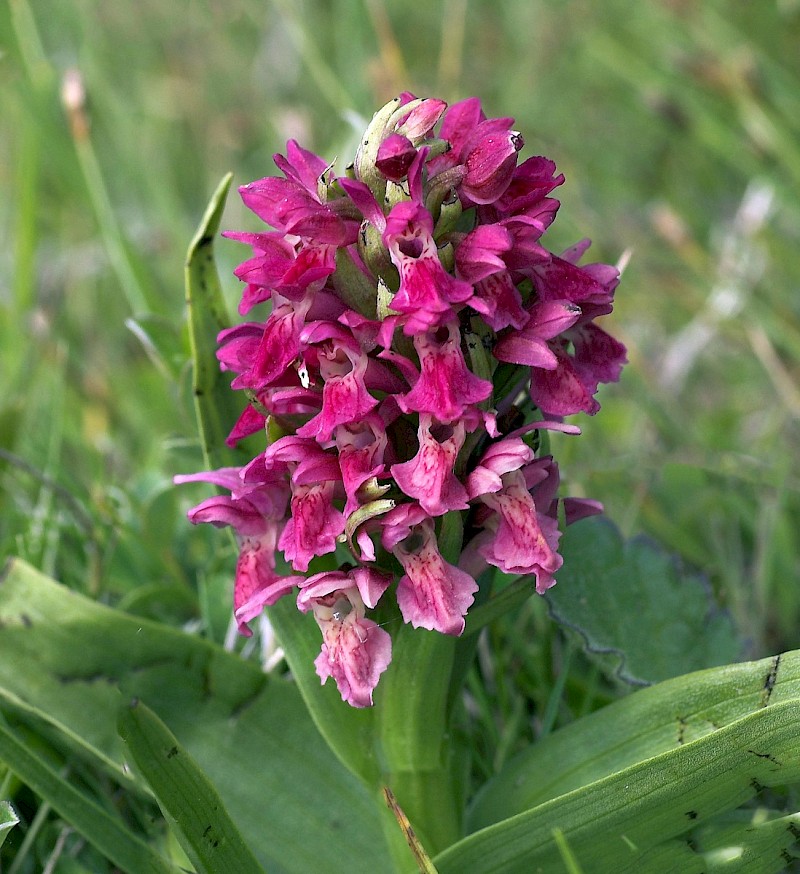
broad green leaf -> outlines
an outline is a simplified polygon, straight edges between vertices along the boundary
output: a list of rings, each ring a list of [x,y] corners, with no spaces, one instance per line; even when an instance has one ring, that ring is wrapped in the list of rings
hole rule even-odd
[[[589,650],[608,657],[620,678],[635,684],[656,682],[703,668],[735,661],[740,656],[740,648],[731,619],[713,605],[707,584],[699,576],[682,572],[675,558],[644,538],[636,538],[626,542],[613,524],[605,518],[592,518],[569,527],[562,538],[560,550],[564,558],[557,585],[546,594],[553,616],[561,623],[581,633]]]
[[[240,874],[245,871],[257,874],[263,870],[245,843],[225,807],[224,802],[206,776],[161,720],[145,705],[137,701],[122,710],[119,722],[120,733],[138,770],[146,779],[167,818],[174,826],[183,848],[200,874]]]
[[[559,871],[561,857],[553,835],[559,828],[581,867],[593,874],[639,874],[641,863],[658,845],[693,830],[722,812],[737,807],[764,788],[800,781],[800,750],[797,727],[800,716],[800,698],[764,707],[718,730],[472,834],[433,859],[439,874],[508,874]]]
[[[307,874],[324,858],[329,873],[391,870],[378,808],[372,796],[337,760],[314,727],[294,684],[262,674],[259,668],[209,642],[174,629],[112,610],[66,589],[20,561],[10,562],[0,589],[0,706],[15,710],[19,718],[30,719],[31,711],[63,731],[64,742],[79,754],[106,768],[121,781],[125,752],[115,727],[120,707],[137,697],[162,719],[216,787],[230,815],[259,860],[272,873]],[[331,845],[346,847],[348,852],[329,854]],[[18,712],[14,706],[15,698],[24,703]]]
[[[19,818],[11,805],[8,801],[0,801],[0,845],[1,847],[12,828],[19,823]]]
[[[220,370],[216,355],[218,333],[229,326],[228,318],[213,254],[214,238],[218,231],[232,177],[230,173],[223,178],[213,195],[195,235],[188,248],[185,269],[186,298],[193,368],[193,392],[200,436],[206,465],[212,469],[230,462],[231,456],[225,445],[225,439],[239,415],[228,380]]]
[[[790,652],[778,657],[710,669],[670,680],[636,692],[549,735],[511,760],[478,794],[469,813],[469,829],[474,830],[522,812],[664,752],[682,747],[754,712],[775,704],[800,699],[800,652]]]
[[[69,823],[118,867],[129,874],[179,874],[180,869],[170,863],[128,829],[123,822],[81,792],[4,724],[0,724],[0,756],[14,773],[38,795],[47,800],[63,819]],[[10,827],[6,824],[0,828]]]
[[[800,837],[800,813],[766,819],[763,810],[737,812],[737,822],[712,823],[692,835],[693,846],[703,859],[704,869],[709,874],[779,874],[789,866],[796,854]]]

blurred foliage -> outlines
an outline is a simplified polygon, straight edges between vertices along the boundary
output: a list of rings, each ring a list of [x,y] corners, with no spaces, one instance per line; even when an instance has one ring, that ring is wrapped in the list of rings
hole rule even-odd
[[[221,643],[225,639],[233,557],[228,540],[186,524],[184,512],[203,492],[171,487],[172,473],[197,470],[201,462],[191,397],[182,274],[185,249],[215,184],[230,169],[237,185],[274,172],[271,157],[291,136],[329,159],[350,154],[360,120],[402,89],[452,99],[478,94],[490,115],[514,114],[530,154],[550,155],[566,175],[561,213],[548,239],[555,250],[587,234],[594,239],[592,258],[616,262],[627,249],[632,253],[607,327],[628,344],[630,361],[620,384],[604,388],[600,416],[580,419],[582,438],[552,437],[568,492],[600,499],[625,534],[646,533],[707,575],[720,601],[729,608],[753,657],[800,645],[800,466],[800,258],[800,1],[737,2],[538,0],[527,2],[388,0],[181,0],[177,4],[10,1],[0,6],[0,235],[6,242],[0,257],[0,546],[91,596],[146,616],[197,629]],[[539,603],[494,628],[480,670],[493,677],[523,676],[524,686],[474,704],[499,748],[486,770],[496,768],[524,734],[546,731],[614,696],[590,662],[557,635]],[[224,292],[231,307],[239,292],[231,271],[245,253],[224,239],[217,247]],[[64,110],[61,85],[77,69],[86,90],[86,106]],[[256,220],[231,196],[222,228],[254,229]]]

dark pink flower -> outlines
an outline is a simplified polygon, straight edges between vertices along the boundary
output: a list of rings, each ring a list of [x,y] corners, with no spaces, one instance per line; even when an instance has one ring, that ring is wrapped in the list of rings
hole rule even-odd
[[[452,426],[435,426],[432,415],[423,413],[420,418],[418,433],[419,450],[411,460],[391,466],[391,473],[398,485],[406,495],[417,500],[428,515],[437,517],[450,510],[462,510],[468,507],[466,490],[455,474],[454,467],[457,455],[464,443],[465,431],[463,422],[457,422]],[[440,433],[438,439],[431,432],[432,427]]]
[[[200,481],[213,483],[231,491],[231,496],[221,495],[210,498],[190,510],[188,515],[192,524],[209,523],[217,527],[230,526],[236,532],[239,548],[234,587],[234,613],[241,633],[246,636],[252,634],[246,624],[261,613],[265,605],[273,604],[292,589],[302,578],[294,576],[281,576],[275,572],[277,532],[284,515],[289,489],[279,480],[271,480],[255,486],[244,484],[238,468],[226,468],[220,470],[174,477],[176,484]]]
[[[313,557],[333,552],[336,546],[336,539],[344,530],[345,518],[333,505],[334,484],[331,480],[316,484],[293,486],[290,507],[291,514],[282,532],[278,545],[295,570],[306,572]]]
[[[404,396],[397,399],[404,412],[414,411],[434,415],[439,421],[448,424],[463,416],[467,408],[488,399],[493,391],[491,383],[474,375],[467,367],[460,346],[461,337],[457,322],[452,322],[433,333],[423,333],[414,337],[414,344],[420,359],[421,373],[413,388]]]
[[[233,233],[228,232],[224,236],[250,244],[254,251],[254,257],[244,262],[234,271],[236,276],[247,285],[239,307],[240,314],[244,315],[257,304],[269,299],[274,291],[286,299],[298,300],[322,288],[326,280],[336,269],[336,245],[308,245],[299,240],[294,244],[281,232],[266,234]]]
[[[549,159],[539,156],[533,156],[517,166],[505,191],[491,205],[482,205],[478,209],[481,222],[492,223],[509,216],[526,216],[538,225],[539,237],[553,221],[559,206],[558,200],[546,196],[565,181],[563,174],[556,175],[556,165]]]
[[[456,278],[445,271],[439,259],[436,243],[432,236],[433,222],[429,212],[421,205],[405,201],[395,205],[387,218],[383,238],[390,256],[400,275],[400,287],[391,300],[392,309],[406,316],[404,333],[411,335],[437,327],[453,319],[456,310],[473,296],[473,289],[471,285]]]
[[[431,169],[434,174],[445,168],[461,164],[465,169],[465,174],[458,191],[469,204],[485,204],[495,202],[507,189],[516,167],[517,154],[524,142],[520,134],[512,129],[513,119],[509,118],[485,119],[478,98],[471,98],[452,105],[445,112],[439,136],[449,142],[451,147],[449,152],[431,161]]]
[[[321,201],[320,192],[327,190],[322,178],[327,169],[322,159],[298,146],[296,142],[290,140],[287,146],[288,157],[274,155],[275,164],[283,171],[286,178],[268,177],[241,187],[239,191],[246,206],[267,223],[282,233],[296,236],[312,243],[339,246],[354,242],[359,224],[342,217],[325,202]]]
[[[347,499],[344,510],[346,518],[359,507],[358,491],[366,482],[383,474],[385,469],[384,458],[388,440],[383,422],[378,415],[371,412],[360,421],[341,425],[335,429],[335,440],[338,451],[338,461]]]
[[[507,228],[499,224],[478,226],[463,239],[456,250],[456,266],[459,277],[473,284],[475,288],[475,296],[470,302],[471,306],[481,314],[488,325],[495,331],[511,326],[521,329],[529,318],[522,305],[522,298],[513,281],[504,259],[514,248],[514,238]]]
[[[317,332],[315,339],[322,341],[316,348],[316,355],[322,386],[322,408],[319,414],[296,431],[301,437],[313,437],[320,443],[329,441],[335,428],[340,425],[359,421],[378,404],[378,400],[368,392],[365,381],[369,361],[358,345],[334,324],[325,333]]]
[[[307,300],[300,303],[285,302],[277,305],[261,328],[261,337],[255,347],[251,322],[247,327],[247,332],[233,328],[222,332],[219,337],[220,346],[217,355],[226,368],[235,369],[239,374],[232,382],[233,389],[246,388],[257,391],[267,387],[283,376],[289,366],[300,355],[300,335],[311,301]]]

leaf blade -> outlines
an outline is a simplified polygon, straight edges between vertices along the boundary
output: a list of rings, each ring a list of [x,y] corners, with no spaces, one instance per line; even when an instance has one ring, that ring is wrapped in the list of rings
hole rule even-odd
[[[176,832],[183,847],[198,869],[198,874],[239,874],[243,871],[257,873],[264,871],[245,842],[227,811],[224,802],[209,779],[156,714],[142,703],[135,702],[122,710],[118,725],[120,733],[138,769],[145,777],[167,818],[177,826]]]
[[[180,869],[162,857],[146,843],[133,834],[118,820],[73,786],[14,734],[3,721],[0,725],[0,756],[14,773],[39,796],[46,798],[53,808],[116,866],[132,874],[180,874]]]
[[[552,834],[560,828],[579,862],[585,866],[590,860],[594,874],[615,874],[639,872],[641,859],[665,841],[675,838],[725,810],[732,809],[753,796],[761,788],[800,780],[800,756],[797,746],[797,723],[800,718],[800,698],[766,707],[690,743],[637,764],[470,835],[434,859],[439,874],[452,874],[467,870],[476,874],[510,874],[558,870],[560,856]]]

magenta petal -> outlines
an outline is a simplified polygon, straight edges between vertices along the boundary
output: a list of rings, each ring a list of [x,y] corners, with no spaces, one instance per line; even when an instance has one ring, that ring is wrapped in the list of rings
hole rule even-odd
[[[474,283],[506,268],[506,264],[500,255],[507,252],[512,248],[513,240],[511,234],[504,226],[497,224],[480,225],[464,237],[456,249],[456,264],[459,276],[467,282]]]
[[[322,397],[322,411],[298,430],[297,435],[304,437],[313,437],[320,442],[325,442],[331,439],[333,432],[337,426],[360,421],[378,404],[378,400],[368,392],[364,383],[364,374],[367,364],[366,358],[362,357],[351,371],[342,375],[332,375],[324,383]]]
[[[461,417],[468,406],[479,403],[490,396],[493,388],[491,383],[478,377],[467,368],[460,346],[460,333],[457,322],[453,322],[438,332],[418,335],[414,339],[414,344],[418,352],[422,369],[420,376],[410,392],[397,400],[404,412],[414,411],[434,415],[442,423],[449,423]],[[438,338],[446,329],[446,337]]]
[[[382,210],[370,188],[361,181],[343,177],[338,180],[339,184],[367,220],[383,233],[386,223],[386,219]]]
[[[447,106],[446,102],[435,98],[423,98],[418,105],[409,112],[397,126],[397,132],[414,141],[426,136],[441,117]]]
[[[291,517],[287,522],[281,535],[278,546],[297,571],[307,571],[310,561],[316,556],[333,552],[336,547],[336,539],[344,530],[344,516],[332,504],[334,483],[326,482],[315,485],[294,486],[291,502]]]
[[[475,296],[470,302],[472,307],[483,315],[485,321],[496,332],[508,327],[523,328],[529,319],[529,315],[523,307],[521,296],[508,271],[503,270],[477,282],[475,286]]]
[[[532,400],[546,415],[563,416],[583,411],[592,416],[601,408],[582,381],[567,353],[557,347],[553,349],[558,359],[558,367],[553,370],[533,369],[531,378],[530,391]]]
[[[344,513],[346,518],[359,507],[357,492],[369,479],[382,475],[384,471],[383,459],[388,439],[380,417],[371,413],[361,422],[338,426],[335,430],[335,438],[338,451],[338,458],[341,475],[347,497]]]
[[[242,541],[236,568],[234,592],[234,613],[240,633],[248,637],[251,633],[246,624],[261,613],[264,607],[275,603],[302,581],[304,577],[294,576],[281,577],[275,573],[275,535],[274,530],[261,538],[246,538]]]
[[[593,323],[589,323],[578,328],[569,335],[573,342],[575,350],[574,365],[588,391],[594,395],[599,382],[613,382],[618,380],[623,366],[627,360],[625,346]]]
[[[411,544],[413,537],[395,547],[393,551],[403,566],[405,573],[398,584],[397,599],[404,620],[415,626],[457,636],[462,633],[465,625],[464,616],[474,600],[474,594],[478,589],[478,585],[470,575],[445,561],[439,552],[432,524],[428,521],[415,529],[415,535],[421,537],[422,543],[412,550],[406,548],[406,543]]]
[[[261,510],[245,498],[236,499],[226,495],[218,495],[207,499],[189,511],[188,518],[194,524],[209,523],[217,527],[231,526],[240,536],[249,536],[261,534],[265,528],[265,521]]]
[[[354,707],[367,707],[372,705],[374,688],[391,661],[391,636],[371,620],[361,619],[351,622],[329,623],[324,632],[324,642],[320,653],[314,662],[317,673],[323,684],[329,676],[334,679],[342,699]]]
[[[408,138],[396,133],[392,133],[380,144],[375,164],[379,171],[388,179],[398,182],[405,178],[416,155],[417,151]]]
[[[294,179],[305,187],[310,192],[316,194],[318,180],[327,170],[328,166],[324,159],[300,146],[293,138],[287,142],[287,155],[285,159],[280,153],[273,156],[276,166],[289,178]]]
[[[455,460],[464,442],[465,432],[463,423],[459,422],[451,429],[452,433],[440,442],[431,434],[432,416],[421,413],[418,432],[419,450],[412,460],[391,466],[391,472],[402,491],[410,497],[415,498],[430,516],[439,516],[450,510],[466,510],[468,496],[466,490],[456,477],[454,471]]]
[[[520,134],[507,128],[512,119],[493,119],[483,122],[477,129],[467,148],[468,152],[465,158],[466,174],[460,190],[474,203],[481,204],[493,203],[504,193],[510,183],[516,164],[517,153],[522,147],[524,142]]]
[[[499,491],[502,487],[502,476],[512,471],[518,470],[533,460],[534,454],[532,449],[518,436],[509,436],[490,445],[468,478],[467,484],[470,500],[482,495]]]
[[[264,326],[262,338],[247,370],[233,381],[232,388],[249,388],[257,391],[266,387],[278,379],[299,354],[300,350],[299,334],[308,308],[287,303],[279,306],[271,313]]]
[[[497,513],[498,525],[493,539],[479,550],[489,563],[508,573],[523,574],[528,573],[535,574],[537,581],[537,591],[541,593],[555,583],[552,576],[562,563],[562,558],[556,551],[560,534],[556,520],[539,513],[521,471],[514,471],[503,476],[503,489],[499,492],[482,496],[482,500]]]

